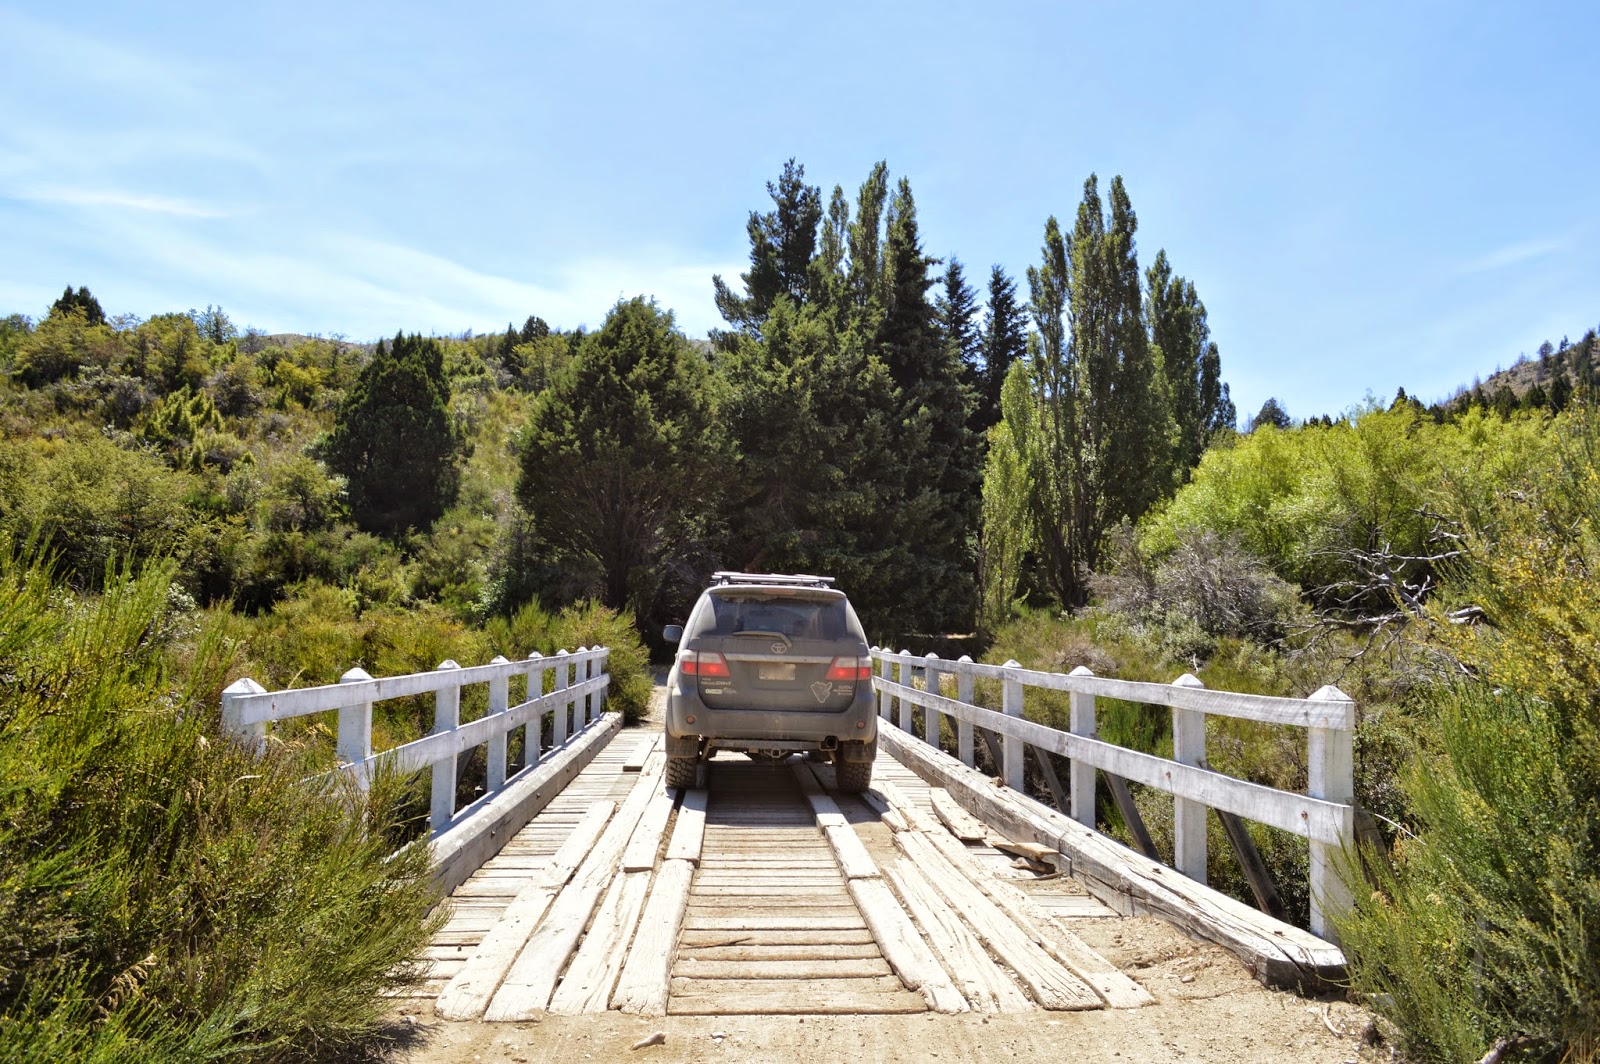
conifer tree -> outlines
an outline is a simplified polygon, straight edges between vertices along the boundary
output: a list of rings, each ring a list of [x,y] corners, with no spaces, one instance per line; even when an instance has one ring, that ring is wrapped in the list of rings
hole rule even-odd
[[[751,269],[740,276],[746,290],[744,295],[735,294],[719,275],[713,277],[716,304],[723,317],[740,330],[757,330],[778,297],[787,295],[797,306],[805,302],[809,287],[809,269],[815,250],[818,226],[822,215],[820,189],[804,183],[804,167],[790,158],[776,184],[768,182],[767,189],[775,208],[764,214],[751,212],[746,226],[751,243]]]
[[[978,310],[976,293],[967,282],[960,261],[953,256],[947,265],[942,282],[942,289],[936,301],[939,326],[945,341],[951,347],[962,366],[962,379],[969,389],[976,395],[983,369],[981,339],[981,332],[974,320]]]
[[[583,338],[572,358],[536,400],[522,444],[518,499],[533,519],[535,551],[550,568],[542,581],[519,574],[519,584],[542,585],[563,600],[592,594],[614,609],[629,610],[643,623],[686,603],[682,598],[706,576],[709,544],[717,536],[724,492],[732,480],[732,456],[720,411],[722,391],[704,358],[677,329],[671,312],[641,297],[617,303],[599,330]]]
[[[426,530],[455,499],[458,483],[458,435],[449,413],[450,389],[443,370],[443,348],[436,339],[398,333],[388,346],[381,342],[340,405],[323,453],[328,465],[347,479],[351,515],[361,528],[395,538],[409,529]]]
[[[82,311],[86,324],[91,326],[104,325],[107,320],[100,303],[90,292],[86,285],[76,290],[69,285],[51,307],[51,313],[69,313],[75,309]]]
[[[1016,284],[998,264],[992,267],[988,287],[987,313],[980,340],[982,370],[975,399],[974,428],[978,431],[985,431],[1000,420],[1002,388],[1012,365],[1027,353],[1027,330],[1024,310],[1016,299]]]

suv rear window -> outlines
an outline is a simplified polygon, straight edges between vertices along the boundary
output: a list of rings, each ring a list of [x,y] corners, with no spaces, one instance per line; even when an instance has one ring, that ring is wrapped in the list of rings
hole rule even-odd
[[[841,595],[820,595],[774,594],[767,591],[745,590],[713,591],[710,596],[711,615],[700,618],[694,636],[725,636],[748,632],[776,632],[795,639],[839,640],[850,636],[845,597]]]

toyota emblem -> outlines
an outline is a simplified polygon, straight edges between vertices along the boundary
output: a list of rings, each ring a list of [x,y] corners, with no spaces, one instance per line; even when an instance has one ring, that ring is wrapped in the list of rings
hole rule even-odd
[[[786,652],[787,648],[786,644],[779,642],[774,642],[771,646],[772,653],[781,654]]]

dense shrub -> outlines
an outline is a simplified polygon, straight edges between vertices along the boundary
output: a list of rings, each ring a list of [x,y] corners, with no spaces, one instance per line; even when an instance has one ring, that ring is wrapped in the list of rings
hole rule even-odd
[[[1397,1023],[1404,1045],[1421,1059],[1471,1062],[1502,1038],[1521,1044],[1531,1059],[1589,1059],[1600,1037],[1600,763],[1600,466],[1600,420],[1582,408],[1560,433],[1560,461],[1490,503],[1468,530],[1471,562],[1459,567],[1449,600],[1436,605],[1440,641],[1462,668],[1427,697],[1429,741],[1403,777],[1411,827],[1396,845],[1394,868],[1380,890],[1358,892],[1356,912],[1339,927],[1356,982]],[[1448,624],[1450,609],[1464,602],[1482,609],[1482,624]]]
[[[34,554],[0,553],[0,670],[8,679],[0,700],[0,1058],[8,1061],[233,1059],[283,1061],[319,1058],[369,1042],[381,1033],[391,992],[409,985],[432,929],[425,915],[435,899],[424,847],[393,854],[386,838],[393,811],[384,801],[306,781],[306,764],[292,745],[274,744],[261,758],[219,735],[218,694],[230,654],[222,628],[193,629],[188,617],[172,613],[171,564],[112,574],[97,598],[67,593]]]

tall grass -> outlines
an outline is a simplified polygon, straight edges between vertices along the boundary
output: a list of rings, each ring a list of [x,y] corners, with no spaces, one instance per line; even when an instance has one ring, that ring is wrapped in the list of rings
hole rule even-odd
[[[382,1034],[387,992],[408,985],[431,931],[427,913],[435,900],[423,847],[391,855],[386,802],[303,782],[308,767],[294,747],[276,745],[260,758],[220,736],[217,697],[234,650],[219,625],[187,633],[171,610],[172,565],[111,571],[98,596],[66,591],[34,548],[0,544],[0,935],[0,1060],[302,1060],[356,1047]]]

